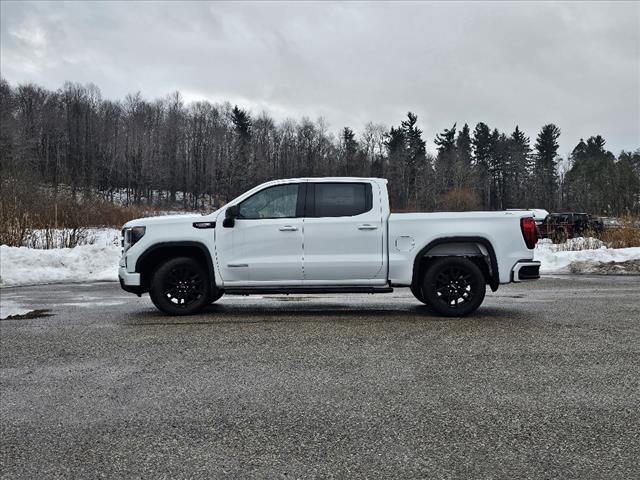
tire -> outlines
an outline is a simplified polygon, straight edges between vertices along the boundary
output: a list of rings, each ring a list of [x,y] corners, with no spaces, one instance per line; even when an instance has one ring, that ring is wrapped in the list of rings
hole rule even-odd
[[[482,304],[486,291],[486,281],[482,272],[478,266],[467,258],[459,257],[447,257],[436,260],[425,273],[422,289],[423,294],[428,305],[439,314],[450,317],[460,317],[468,315],[473,312]]]
[[[424,304],[428,306],[430,306],[429,305],[422,292],[422,287],[420,286],[415,285],[411,285],[410,289],[415,298]]]
[[[149,293],[152,301],[157,308],[168,315],[191,315],[197,313],[210,303],[211,296],[209,282],[209,276],[206,270],[193,259],[188,257],[178,257],[167,260],[153,274],[151,287]]]

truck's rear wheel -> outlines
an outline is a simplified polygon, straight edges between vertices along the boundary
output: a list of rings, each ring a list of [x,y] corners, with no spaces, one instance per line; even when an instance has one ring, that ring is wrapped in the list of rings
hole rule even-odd
[[[172,315],[188,315],[196,313],[210,303],[210,291],[208,273],[194,259],[187,257],[177,257],[169,260],[162,264],[155,272],[152,279],[152,284],[149,292],[152,301],[157,308],[165,313]]]
[[[436,260],[428,269],[425,275],[422,290],[427,304],[434,310],[444,316],[464,316],[473,312],[480,306],[484,299],[486,290],[486,283],[483,273],[477,265],[468,259],[461,257],[446,257]]]

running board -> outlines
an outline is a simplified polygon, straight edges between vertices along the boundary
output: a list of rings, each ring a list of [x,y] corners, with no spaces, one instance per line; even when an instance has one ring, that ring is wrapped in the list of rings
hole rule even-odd
[[[240,287],[224,289],[224,293],[230,295],[270,294],[298,294],[302,293],[307,294],[346,293],[364,293],[368,294],[385,293],[392,293],[394,288],[388,287],[369,287],[347,286],[329,286],[325,287],[302,286],[300,287]]]

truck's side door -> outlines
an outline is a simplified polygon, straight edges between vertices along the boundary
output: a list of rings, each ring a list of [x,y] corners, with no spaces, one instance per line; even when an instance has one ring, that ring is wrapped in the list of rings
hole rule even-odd
[[[385,272],[381,272],[383,265],[383,238],[385,234],[380,202],[379,193],[373,194],[371,182],[309,182],[307,186],[306,207],[304,222],[304,241],[303,264],[305,285],[332,285],[375,284],[386,283]]]
[[[239,215],[231,228],[224,228],[221,220],[216,228],[216,261],[225,286],[292,285],[300,285],[303,279],[302,266],[303,211],[304,199],[304,183],[287,183],[268,187],[239,202]]]

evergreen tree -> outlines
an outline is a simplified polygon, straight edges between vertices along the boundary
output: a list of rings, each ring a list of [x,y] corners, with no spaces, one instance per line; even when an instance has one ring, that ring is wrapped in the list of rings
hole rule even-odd
[[[611,195],[612,211],[615,215],[625,214],[627,215],[640,213],[640,176],[637,169],[640,158],[640,151],[635,151],[635,156],[623,151],[619,156],[616,166],[615,183],[615,188]]]
[[[530,201],[526,194],[529,192],[527,182],[530,165],[530,155],[531,151],[529,139],[517,126],[509,139],[509,152],[508,171],[506,177],[506,208],[526,208],[526,203]]]
[[[456,124],[455,122],[451,129],[445,129],[441,134],[437,134],[434,142],[438,147],[438,153],[446,153],[453,152],[456,145]]]
[[[341,167],[340,169],[343,175],[350,176],[356,175],[361,171],[361,167],[358,156],[358,143],[355,138],[355,134],[352,129],[344,126],[341,137]]]
[[[395,185],[390,183],[388,187],[389,189],[390,202],[392,209],[401,211],[407,208],[407,193],[404,187],[406,183],[405,170],[406,144],[404,128],[400,128],[391,127],[385,139],[384,143],[387,150],[389,177],[396,180]]]
[[[587,139],[586,143],[581,139],[580,143],[573,150],[570,158],[571,166],[565,177],[567,204],[571,209],[586,211],[590,213],[598,212],[605,213],[612,213],[620,210],[619,189],[624,180],[618,175],[614,155],[605,149],[606,142],[602,136],[596,135]]]
[[[462,167],[468,170],[471,166],[472,156],[472,150],[471,152],[472,143],[470,135],[470,130],[468,124],[465,123],[463,127],[458,134],[456,141],[456,147],[457,157]]]
[[[6,80],[0,78],[0,178],[6,178],[15,173],[14,157],[16,145],[15,146],[16,139],[14,138],[15,130],[15,120],[13,114],[15,107],[15,97],[9,84]]]
[[[231,112],[231,119],[236,133],[238,137],[244,141],[248,141],[250,139],[251,129],[251,119],[249,113],[241,109],[236,105]]]
[[[632,167],[636,175],[640,176],[640,148],[632,152],[622,151],[619,156],[619,161],[624,161],[629,163]]]
[[[456,134],[456,124],[450,129],[445,129],[443,133],[436,136],[435,142],[438,146],[439,151],[436,163],[438,171],[438,184],[440,188],[438,200],[440,208],[457,211],[480,208],[481,202],[480,198],[475,186],[475,177],[472,165],[472,143],[469,126],[465,123],[461,130]]]
[[[470,188],[474,182],[473,182],[471,140],[469,125],[465,123],[462,129],[458,132],[456,140],[454,169],[453,174],[453,180],[454,188],[458,189],[465,188]]]
[[[454,176],[456,156],[456,123],[450,129],[446,129],[441,133],[436,135],[434,142],[437,146],[438,152],[436,159],[435,166],[436,182],[437,194],[440,195],[450,190],[454,185]]]
[[[484,123],[480,122],[475,127],[472,141],[474,166],[478,180],[481,199],[481,204],[483,209],[490,209],[491,187],[491,179],[489,171],[489,167],[491,155],[491,132],[489,127]]]
[[[493,210],[501,210],[506,208],[505,175],[508,169],[509,155],[509,139],[504,133],[500,133],[496,128],[491,132],[491,153],[489,159],[489,172],[491,179],[491,187],[490,208]]]
[[[226,201],[230,200],[235,193],[246,189],[249,185],[247,172],[253,173],[253,161],[251,151],[251,118],[248,112],[240,108],[236,105],[231,112],[231,120],[234,128],[235,138],[235,146],[227,178],[228,182],[227,188],[229,193],[226,196]]]
[[[587,145],[582,138],[572,151],[569,158],[570,167],[564,178],[564,194],[563,203],[571,208],[574,205],[580,204],[585,199],[589,189],[588,182],[588,175],[587,170],[589,170],[588,162]]]
[[[558,151],[559,145],[557,141],[560,135],[560,130],[555,124],[548,124],[543,126],[537,137],[535,145],[535,159],[533,173],[537,187],[536,196],[535,195],[536,208],[545,208],[552,211],[557,203],[558,174],[557,176]]]
[[[408,112],[407,119],[401,123],[404,134],[406,153],[405,158],[406,164],[405,171],[406,185],[411,196],[408,207],[416,209],[421,208],[420,194],[422,183],[430,177],[426,164],[426,144],[422,137],[422,130],[416,127],[417,121],[417,116],[411,112]]]

